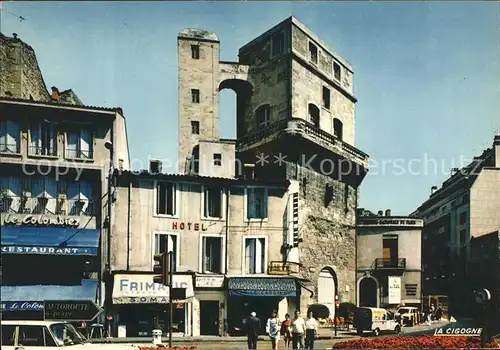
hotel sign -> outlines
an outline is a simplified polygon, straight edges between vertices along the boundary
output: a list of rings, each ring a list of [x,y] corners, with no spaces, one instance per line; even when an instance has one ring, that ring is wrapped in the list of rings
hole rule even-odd
[[[30,226],[53,227],[59,227],[78,228],[80,225],[80,220],[76,218],[72,218],[63,216],[56,216],[34,215],[12,214],[8,214],[4,216],[3,225],[22,226]]]
[[[178,230],[199,231],[207,231],[208,227],[205,226],[205,223],[201,223],[183,222],[173,221],[172,224],[172,230]]]

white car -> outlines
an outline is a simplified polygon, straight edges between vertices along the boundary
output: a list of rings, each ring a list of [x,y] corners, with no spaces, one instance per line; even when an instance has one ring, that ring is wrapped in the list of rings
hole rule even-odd
[[[57,321],[47,321],[25,320],[27,321],[2,320],[1,325],[2,341],[1,348],[7,350],[21,350],[38,349],[41,347],[51,348],[70,347],[73,349],[91,350],[104,348],[111,349],[133,349],[131,345],[121,344],[90,344],[85,337],[73,327],[70,323]],[[137,349],[137,345],[133,346]]]

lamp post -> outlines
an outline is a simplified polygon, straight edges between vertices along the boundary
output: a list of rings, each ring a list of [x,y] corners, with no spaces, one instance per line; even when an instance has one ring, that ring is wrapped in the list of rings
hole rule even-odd
[[[107,202],[108,200],[107,209],[107,249],[105,269],[106,281],[105,283],[106,287],[106,294],[108,294],[108,287],[110,286],[111,270],[111,266],[110,262],[111,258],[111,248],[112,226],[111,220],[112,212],[112,206],[113,198],[112,194],[113,186],[112,187],[114,164],[113,166],[114,154],[113,143],[110,141],[106,141],[105,144],[106,149],[108,149],[110,153],[110,157],[108,177],[107,188]],[[108,301],[105,294],[106,313],[108,318],[108,337],[111,337],[111,321],[109,317],[111,309],[109,299]]]

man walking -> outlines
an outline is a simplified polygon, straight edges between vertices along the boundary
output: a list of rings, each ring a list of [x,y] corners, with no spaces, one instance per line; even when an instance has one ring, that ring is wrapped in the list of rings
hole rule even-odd
[[[247,335],[247,339],[248,349],[251,350],[256,350],[257,348],[257,341],[259,334],[260,328],[261,326],[260,319],[256,317],[256,313],[255,312],[251,312],[250,316],[247,318],[244,326],[245,334]]]
[[[277,312],[278,311],[274,310],[271,317],[267,320],[266,327],[266,331],[268,334],[270,338],[272,347],[273,350],[277,350],[278,346],[280,331],[280,323],[277,316]]]
[[[296,310],[298,311],[295,311],[295,318],[293,322],[292,323],[292,349],[296,350],[299,349],[304,349],[304,337],[306,329],[305,321],[301,316],[300,311]]]

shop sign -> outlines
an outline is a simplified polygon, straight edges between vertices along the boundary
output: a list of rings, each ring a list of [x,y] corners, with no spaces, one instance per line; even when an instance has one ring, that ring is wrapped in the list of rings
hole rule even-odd
[[[4,311],[34,311],[43,310],[44,308],[44,304],[40,302],[20,301],[16,301],[14,302],[2,302],[1,305],[1,310]]]
[[[22,226],[31,226],[54,227],[63,227],[78,228],[80,225],[80,220],[77,218],[73,218],[62,216],[31,215],[15,214],[7,214],[4,218],[3,225]]]
[[[97,252],[97,248],[61,248],[41,246],[1,246],[1,252],[7,254],[32,254],[55,255],[95,255]]]
[[[203,223],[182,222],[177,221],[173,221],[172,224],[172,230],[178,230],[199,231],[207,231],[208,227]]]
[[[169,288],[161,284],[154,283],[153,280],[154,275],[117,274],[114,278],[114,286],[112,298],[114,304],[132,304],[169,303]],[[172,288],[182,288],[186,290],[186,298],[194,297],[193,280],[191,275],[174,275]]]
[[[410,219],[361,219],[360,224],[363,225],[373,225],[392,226],[415,226],[419,224],[420,223],[416,221],[418,220]]]
[[[401,302],[401,277],[393,276],[389,276],[388,279],[388,303],[391,304],[400,304]]]
[[[195,280],[195,284],[196,288],[223,288],[224,284],[225,277],[223,276],[196,276]]]

